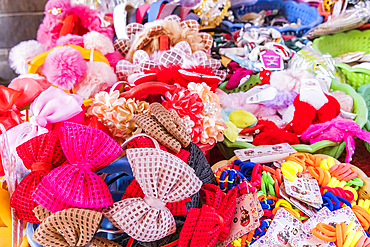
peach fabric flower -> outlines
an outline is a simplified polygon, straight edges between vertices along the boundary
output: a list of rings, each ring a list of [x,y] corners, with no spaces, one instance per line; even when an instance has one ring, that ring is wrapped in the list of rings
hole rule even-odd
[[[149,104],[144,101],[135,101],[135,99],[131,99],[119,98],[120,94],[118,90],[116,90],[109,93],[104,91],[102,91],[95,95],[89,108],[87,112],[89,116],[90,115],[94,115],[98,118],[100,122],[107,126],[110,130],[115,140],[119,143],[123,143],[125,139],[130,137],[135,134],[141,133],[141,129],[132,121],[133,114],[142,113],[149,113]]]

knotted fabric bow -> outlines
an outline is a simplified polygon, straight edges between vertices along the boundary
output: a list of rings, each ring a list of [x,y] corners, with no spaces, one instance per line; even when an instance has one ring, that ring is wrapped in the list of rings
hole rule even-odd
[[[60,130],[60,140],[63,151],[70,164],[63,165],[53,170],[43,179],[34,192],[32,197],[34,201],[48,210],[54,212],[73,207],[83,208],[100,211],[104,208],[113,204],[113,200],[108,188],[103,179],[102,179],[93,172],[100,170],[115,160],[115,158],[121,154],[122,149],[114,140],[101,130],[70,122],[66,122]]]
[[[140,241],[148,242],[160,239],[176,231],[176,225],[173,216],[168,208],[166,208],[166,203],[171,203],[181,201],[198,192],[201,187],[202,183],[195,174],[193,169],[187,165],[184,161],[169,153],[159,149],[158,143],[154,140],[157,148],[139,148],[127,150],[127,156],[136,179],[145,194],[145,198],[129,198],[115,203],[110,207],[104,209],[103,214],[111,223],[120,229],[124,230],[129,236]]]
[[[35,216],[32,210],[38,205],[30,198],[33,192],[41,181],[41,179],[47,175],[51,170],[67,162],[62,150],[59,139],[59,132],[55,131],[51,131],[31,139],[16,148],[19,157],[23,160],[24,165],[27,169],[31,169],[31,172],[24,177],[16,188],[11,198],[11,207],[14,208],[18,219],[33,223],[39,223],[39,220]]]
[[[15,147],[34,137],[48,132],[48,130],[44,127],[49,124],[65,121],[75,116],[82,111],[81,107],[83,100],[81,96],[74,94],[70,94],[66,93],[60,89],[54,87],[50,87],[39,95],[30,106],[30,110],[33,114],[29,122],[25,122],[8,130],[9,142],[11,147]]]
[[[214,246],[217,240],[224,241],[229,233],[231,222],[235,212],[237,192],[234,188],[225,195],[218,186],[211,184],[205,184],[200,191],[201,196],[206,198],[206,203],[200,208],[194,208],[190,209],[184,225],[181,232],[178,247],[209,247]]]
[[[102,213],[90,210],[73,208],[63,210],[52,214],[41,206],[37,206],[34,211],[36,215],[42,222],[38,228],[35,231],[32,237],[34,241],[43,246],[47,247],[64,246],[62,247],[76,246],[80,247],[84,246],[95,247],[121,247],[117,244],[104,238],[94,236],[98,229],[102,220]]]
[[[7,130],[21,123],[22,121],[20,117],[20,113],[16,107],[15,104],[17,100],[21,95],[21,92],[18,91],[10,88],[8,88],[2,85],[0,85],[0,123],[4,125],[5,129]]]
[[[370,133],[364,130],[355,122],[352,120],[338,117],[336,118],[322,123],[310,125],[301,135],[301,140],[305,142],[309,142],[311,144],[324,140],[328,140],[338,142],[345,141],[347,153],[345,161],[346,163],[350,163],[353,155],[355,151],[355,144],[354,137],[357,137],[366,142],[370,142]]]

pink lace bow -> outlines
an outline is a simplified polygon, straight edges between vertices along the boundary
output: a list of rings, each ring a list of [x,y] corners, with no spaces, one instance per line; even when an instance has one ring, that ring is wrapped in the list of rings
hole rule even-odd
[[[93,173],[100,170],[114,161],[117,156],[122,152],[122,148],[110,137],[102,131],[98,129],[74,123],[66,122],[60,131],[60,140],[63,151],[70,164],[63,165],[53,170],[46,176],[42,180],[32,195],[34,201],[53,213],[65,209],[75,207],[101,211],[103,207],[111,206],[113,202],[110,192],[103,179]]]
[[[123,230],[130,236],[135,239],[146,242],[158,240],[176,231],[176,224],[170,210],[166,207],[166,203],[174,203],[186,199],[200,190],[202,183],[195,174],[194,170],[183,161],[177,157],[169,153],[159,149],[158,143],[156,148],[136,148],[127,150],[127,156],[136,179],[145,194],[145,198],[128,198],[115,203],[110,207],[104,209],[103,213],[113,225]]]

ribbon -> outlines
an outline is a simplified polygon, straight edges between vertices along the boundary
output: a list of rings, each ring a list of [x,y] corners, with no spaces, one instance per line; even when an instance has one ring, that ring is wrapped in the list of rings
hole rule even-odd
[[[17,152],[23,163],[27,169],[31,169],[31,172],[24,177],[16,188],[11,198],[11,207],[15,209],[17,218],[21,220],[33,223],[39,223],[39,220],[35,216],[32,210],[38,205],[30,198],[33,192],[44,176],[46,176],[52,169],[61,165],[67,162],[62,150],[59,139],[59,133],[55,131],[52,131],[36,137],[28,141],[17,147]]]
[[[146,197],[155,198],[150,201],[140,198],[128,198],[115,203],[110,207],[104,209],[103,214],[113,225],[127,233],[131,237],[140,241],[148,242],[158,240],[176,231],[176,225],[173,216],[168,208],[157,206],[162,204],[177,202],[185,199],[199,191],[202,183],[195,174],[193,169],[187,165],[184,161],[169,153],[159,149],[147,148],[141,148],[137,149],[127,149],[127,157],[133,171],[133,174],[143,191]]]
[[[18,91],[10,88],[8,88],[2,85],[0,85],[0,123],[4,125],[5,129],[7,130],[21,123],[22,121],[20,117],[21,115],[15,105],[16,100],[21,96],[21,92]]]
[[[194,208],[190,209],[184,225],[180,235],[178,247],[182,247],[209,246],[209,247],[214,246],[217,240],[224,241],[230,231],[231,222],[234,215],[236,205],[237,189],[232,189],[225,195],[218,186],[211,184],[207,184],[202,187],[200,194],[206,198],[206,203],[200,208]]]
[[[108,247],[121,247],[112,241],[99,237],[95,237],[94,234],[98,231],[102,218],[102,213],[84,209],[79,209],[75,208],[67,209],[52,214],[41,206],[37,206],[34,211],[35,211],[36,215],[42,222],[38,228],[35,231],[32,237],[34,241],[41,245],[46,247],[65,246],[82,246],[99,247],[103,246]]]
[[[65,121],[79,114],[82,110],[81,106],[83,99],[80,95],[66,93],[60,89],[54,87],[50,87],[39,95],[30,106],[30,111],[35,115],[30,120],[30,122],[25,122],[14,127],[8,130],[9,142],[12,151],[17,146],[33,138],[34,137],[48,132],[48,129],[44,127],[50,124]]]
[[[69,163],[54,169],[44,178],[34,191],[32,197],[35,202],[52,212],[60,211],[64,209],[75,207],[101,211],[104,207],[113,205],[113,200],[108,188],[103,179],[98,176],[94,172],[102,169],[114,161],[122,152],[122,148],[110,137],[102,131],[98,129],[70,122],[65,122],[64,126],[60,130],[60,140],[63,151],[69,162]]]

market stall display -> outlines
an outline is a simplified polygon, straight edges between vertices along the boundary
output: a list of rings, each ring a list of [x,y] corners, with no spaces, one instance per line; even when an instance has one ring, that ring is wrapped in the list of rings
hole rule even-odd
[[[49,0],[45,7],[45,17],[37,33],[37,40],[24,41],[12,48],[9,55],[10,65],[18,75],[7,87],[0,85],[0,174],[1,178],[0,199],[0,247],[53,247],[58,246],[135,247],[208,247],[325,246],[350,247],[370,245],[370,197],[369,178],[353,159],[356,154],[355,138],[363,141],[370,148],[368,31],[365,30],[370,8],[366,1],[273,1],[269,0],[133,1],[91,1]]]

